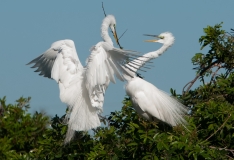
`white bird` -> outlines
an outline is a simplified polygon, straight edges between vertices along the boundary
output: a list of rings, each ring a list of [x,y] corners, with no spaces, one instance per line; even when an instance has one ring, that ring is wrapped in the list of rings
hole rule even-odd
[[[103,22],[101,28],[101,35],[104,41],[98,43],[91,48],[91,54],[85,63],[87,63],[85,67],[83,67],[79,60],[73,40],[61,40],[53,43],[49,49],[44,53],[27,64],[36,63],[32,68],[38,67],[35,72],[38,72],[45,77],[52,78],[58,83],[60,91],[60,100],[68,105],[68,117],[67,115],[68,123],[68,130],[66,136],[65,142],[69,142],[72,138],[75,131],[85,131],[100,126],[100,121],[98,116],[98,112],[102,112],[104,99],[104,94],[110,82],[115,83],[115,76],[122,81],[124,80],[123,74],[125,75],[132,76],[123,70],[124,65],[131,56],[137,56],[136,52],[118,49],[113,47],[113,44],[108,34],[108,28],[110,27],[115,37],[117,37],[115,28],[116,24],[114,16],[110,15],[103,19]]]
[[[169,32],[165,32],[158,36],[154,35],[146,35],[149,36],[153,36],[159,38],[159,40],[149,40],[146,42],[158,42],[164,44],[161,48],[156,51],[150,52],[138,58],[131,61],[127,64],[125,66],[121,66],[124,74],[123,73],[124,78],[127,82],[125,89],[127,94],[131,99],[133,106],[139,114],[143,117],[148,120],[154,120],[155,118],[167,123],[172,126],[175,126],[179,124],[186,124],[186,122],[183,117],[183,116],[187,111],[186,107],[177,100],[166,93],[145,80],[138,77],[135,72],[145,65],[149,61],[159,56],[165,52],[169,47],[173,45],[175,39],[173,35]],[[108,34],[105,39],[108,39],[109,44],[114,45],[111,39]],[[118,44],[118,39],[117,34],[114,34],[115,39]]]
[[[157,40],[147,40],[147,42],[158,42],[164,44],[161,48],[156,51],[150,52],[134,60],[129,62],[130,64],[126,64],[132,70],[128,73],[131,74],[131,77],[127,75],[124,76],[127,81],[127,83],[125,87],[127,95],[131,98],[132,104],[138,114],[148,120],[154,120],[155,118],[167,123],[172,126],[176,126],[178,124],[185,124],[186,122],[183,117],[186,112],[186,107],[177,100],[166,93],[164,91],[160,90],[152,84],[143,79],[136,76],[135,72],[145,64],[146,62],[159,56],[166,51],[169,47],[173,45],[175,39],[171,33],[166,32],[154,37],[160,38]],[[135,65],[134,68],[130,66]],[[149,36],[154,36],[152,35],[146,35]]]

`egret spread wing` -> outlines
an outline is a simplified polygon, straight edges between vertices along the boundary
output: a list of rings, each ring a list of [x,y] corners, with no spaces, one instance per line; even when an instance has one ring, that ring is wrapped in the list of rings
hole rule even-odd
[[[118,49],[111,47],[108,43],[102,42],[101,42],[91,48],[91,54],[87,61],[85,81],[86,83],[86,87],[89,93],[89,96],[93,107],[99,108],[101,111],[103,105],[105,92],[110,82],[115,83],[115,76],[122,81],[126,80],[125,79],[123,75],[128,74],[123,68],[126,63],[128,63],[128,59],[129,59],[131,55],[137,56],[136,52],[132,51],[127,51]]]
[[[66,84],[70,83],[71,77],[73,77],[73,74],[75,74],[79,68],[83,68],[79,61],[76,51],[74,43],[72,40],[61,40],[53,43],[49,49],[44,53],[27,64],[29,65],[35,63],[32,67],[32,68],[36,68],[38,69],[34,72],[40,72],[39,76],[40,75],[42,75],[45,77],[51,78],[58,82],[59,80]]]
[[[140,53],[139,52],[128,50],[124,50],[116,48],[113,48],[107,51],[111,58],[110,59],[114,62],[116,67],[117,67],[120,72],[121,70],[121,76],[119,76],[117,75],[118,78],[123,81],[124,80],[126,80],[125,76],[122,75],[124,75],[131,76],[129,77],[134,77],[137,70],[133,70],[133,68],[137,68],[142,63],[136,63],[131,60],[140,57],[142,56],[138,54]],[[124,79],[122,78],[123,76],[124,78]],[[129,70],[126,70],[127,69]]]
[[[36,68],[38,69],[34,71],[36,72],[40,72],[39,76],[40,75],[43,75],[45,77],[51,78],[51,74],[52,68],[54,64],[55,60],[57,56],[57,51],[53,50],[53,48],[48,49],[45,53],[44,53],[27,64],[28,65],[35,63],[31,68]]]
[[[82,66],[79,62],[74,43],[72,40],[61,40],[53,43],[49,49],[44,53],[30,62],[29,64],[35,63],[34,67],[32,68],[38,67],[36,71],[40,71],[41,73],[39,74],[54,79],[59,85],[60,93],[60,97],[61,101],[65,103],[69,106],[73,106],[76,101],[80,95],[78,94],[77,90],[80,90],[81,86],[82,85],[75,85],[71,83],[75,80],[73,79],[77,79],[79,80],[82,76],[83,67]],[[80,73],[79,69],[81,69]]]
[[[100,121],[97,114],[97,109],[92,107],[89,97],[88,92],[85,86],[84,77],[83,79],[84,73],[84,69],[79,60],[75,47],[73,40],[62,40],[53,43],[50,48],[44,53],[30,62],[29,64],[36,63],[32,68],[38,67],[37,71],[42,72],[39,74],[54,79],[58,83],[60,91],[60,100],[68,106],[68,112],[66,118],[68,125],[68,129],[65,141],[67,142],[71,140],[73,136],[74,130],[82,131],[86,131],[92,128],[96,128],[96,127],[100,126]]]
[[[83,72],[83,67],[80,62],[78,58],[78,57],[74,43],[72,40],[61,40],[63,41],[58,41],[53,44],[52,47],[59,52],[58,53],[57,58],[52,69],[52,78],[58,82],[59,81],[65,85],[65,87],[68,87],[69,85],[74,79],[77,75]]]

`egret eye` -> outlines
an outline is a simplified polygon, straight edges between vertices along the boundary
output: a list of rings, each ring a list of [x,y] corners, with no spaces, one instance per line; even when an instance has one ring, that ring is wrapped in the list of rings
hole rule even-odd
[[[160,39],[164,39],[164,36],[159,36]]]

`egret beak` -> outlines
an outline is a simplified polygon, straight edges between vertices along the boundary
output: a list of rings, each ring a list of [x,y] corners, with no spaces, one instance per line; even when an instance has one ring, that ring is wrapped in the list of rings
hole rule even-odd
[[[116,30],[116,27],[114,31],[115,32],[113,32],[116,43],[119,44],[118,38]]]
[[[157,42],[158,40],[159,39],[157,39],[152,40],[145,40],[145,42]],[[158,35],[154,35],[144,34],[144,36],[146,36],[157,37],[158,38]]]
[[[145,40],[145,42],[157,42],[159,40]]]
[[[118,38],[115,26],[114,27],[114,32],[113,32],[115,40],[116,40],[116,42],[120,48],[121,49],[123,49],[119,43],[119,38]]]

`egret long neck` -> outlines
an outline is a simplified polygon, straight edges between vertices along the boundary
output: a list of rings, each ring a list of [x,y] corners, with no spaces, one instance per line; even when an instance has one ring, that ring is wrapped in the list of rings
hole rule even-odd
[[[103,22],[101,26],[101,36],[105,42],[106,42],[113,46],[113,44],[112,40],[109,35],[108,32],[109,27],[111,22],[110,23],[110,19],[106,18],[103,20]]]
[[[128,65],[129,68],[131,68],[131,70],[135,72],[142,67],[143,67],[146,62],[158,57],[166,51],[170,46],[171,45],[166,45],[164,44],[161,48],[155,51],[150,52],[145,54],[142,56],[131,61],[127,64],[125,65]],[[130,64],[132,65],[129,65]]]

